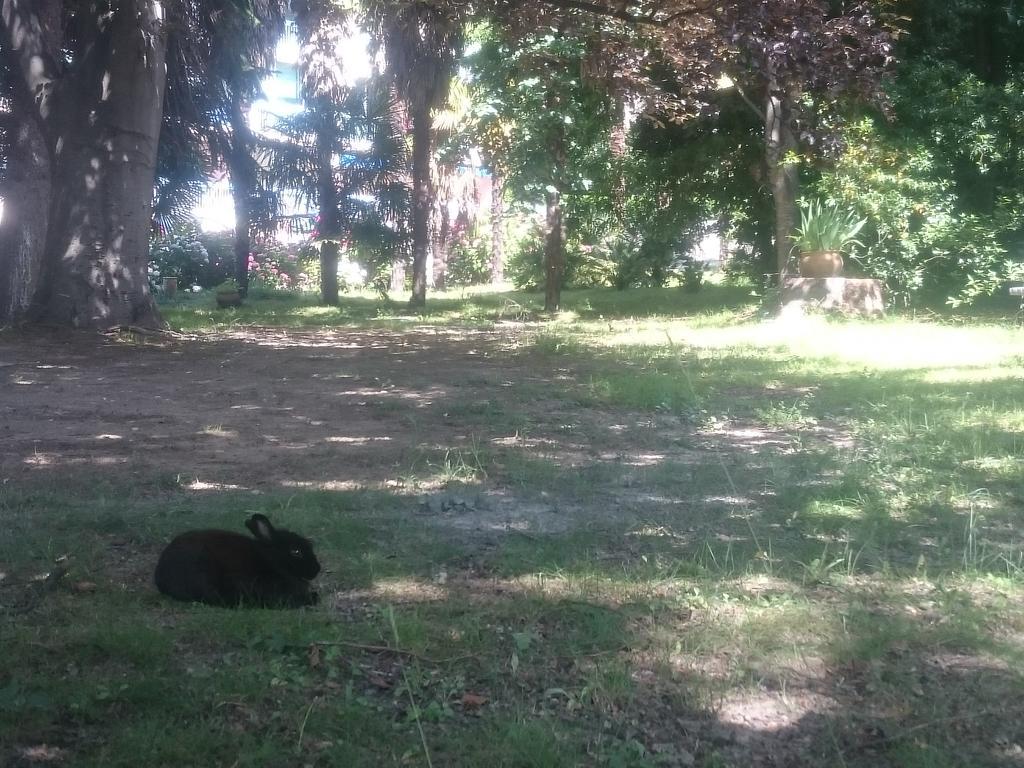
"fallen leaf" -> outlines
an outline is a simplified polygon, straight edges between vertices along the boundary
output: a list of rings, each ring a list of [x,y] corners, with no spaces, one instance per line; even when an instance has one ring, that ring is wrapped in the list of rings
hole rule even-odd
[[[45,744],[25,748],[21,751],[22,757],[31,762],[40,762],[49,763],[62,762],[67,755],[67,751],[61,748],[55,747],[51,747]]]
[[[464,692],[461,699],[461,702],[464,707],[468,709],[473,709],[481,707],[488,701],[488,698],[480,695],[469,692]]]
[[[88,581],[79,581],[77,582],[73,582],[70,586],[71,591],[82,594],[95,592],[97,588],[96,583]]]
[[[385,690],[392,688],[392,683],[379,675],[370,674],[367,679],[369,683],[380,689]]]

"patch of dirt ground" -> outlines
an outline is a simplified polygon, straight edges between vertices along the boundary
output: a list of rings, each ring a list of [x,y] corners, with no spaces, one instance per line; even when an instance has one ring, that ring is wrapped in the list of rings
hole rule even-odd
[[[761,427],[699,429],[678,417],[611,411],[566,395],[581,387],[584,377],[562,360],[513,354],[522,339],[520,332],[422,328],[411,330],[248,330],[184,339],[133,341],[58,334],[0,335],[0,482],[21,485],[60,483],[73,475],[195,491],[380,490],[409,498],[409,512],[457,531],[514,531],[531,535],[635,520],[644,524],[635,535],[662,535],[694,540],[749,529],[743,510],[760,502],[754,480],[709,494],[707,484],[688,497],[678,490],[709,467],[736,470],[801,448],[791,435]],[[837,739],[824,716],[840,702],[848,712],[868,697],[853,688],[867,673],[839,675],[832,669],[803,690],[763,690],[721,701],[716,724],[680,719],[676,691],[664,691],[652,678],[646,723],[637,723],[637,734],[666,748],[694,737],[715,743],[739,765],[807,765],[809,737]],[[869,718],[859,744],[885,744],[893,735],[871,731]],[[691,765],[692,757],[681,748],[660,764]],[[642,482],[645,472],[673,472],[672,482]],[[473,479],[469,489],[446,490],[445,480]],[[690,524],[680,522],[698,502],[705,506]],[[546,466],[551,471],[546,484],[530,480]],[[551,489],[561,482],[571,489],[557,496]],[[1019,749],[1015,731],[1005,747]],[[348,600],[373,599],[374,595],[349,595]],[[467,575],[451,572],[453,583]],[[435,599],[428,589],[419,599]]]

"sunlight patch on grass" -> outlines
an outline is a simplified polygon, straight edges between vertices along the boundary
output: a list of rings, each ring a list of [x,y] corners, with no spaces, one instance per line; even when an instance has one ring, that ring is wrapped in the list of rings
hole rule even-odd
[[[1020,358],[1020,350],[1024,345],[1024,332],[985,326],[956,328],[897,320],[878,322],[850,320],[841,323],[811,316],[796,324],[781,323],[773,320],[735,324],[735,318],[719,327],[698,328],[684,320],[611,322],[603,329],[593,324],[581,324],[579,333],[601,348],[622,349],[632,347],[668,347],[753,353],[759,356],[795,355],[804,358],[830,360],[845,366],[868,366],[877,370],[940,369],[936,376],[949,376],[950,372],[979,367],[1005,366],[992,374],[999,378],[1017,375],[1021,368],[1010,365]],[[981,372],[971,371],[978,380],[985,380]]]

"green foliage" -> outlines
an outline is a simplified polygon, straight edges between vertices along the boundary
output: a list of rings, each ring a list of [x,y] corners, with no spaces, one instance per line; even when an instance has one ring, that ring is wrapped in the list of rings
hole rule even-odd
[[[615,278],[617,267],[614,251],[603,243],[596,245],[588,245],[570,241],[567,245],[564,283],[566,287],[577,288],[589,288],[606,287],[612,285]]]
[[[235,279],[230,278],[217,285],[215,291],[218,294],[231,294],[239,292],[239,286]]]
[[[483,284],[489,281],[491,272],[491,258],[489,238],[477,231],[461,238],[451,246],[449,252],[446,279],[447,284],[451,286],[466,286]]]
[[[533,291],[543,286],[544,282],[544,237],[542,229],[538,226],[534,226],[526,235],[513,245],[506,264],[506,276],[517,289]]]
[[[681,279],[683,289],[690,293],[698,293],[704,284],[704,265],[694,260],[689,260],[683,266]]]
[[[666,232],[666,219],[652,221],[649,229],[636,232],[623,231],[612,243],[611,254],[615,264],[614,286],[620,290],[631,287],[663,287],[676,269],[678,251],[686,249],[687,239],[683,234]]]
[[[301,292],[308,293],[314,293],[319,291],[321,269],[319,251],[314,245],[308,244],[298,250],[298,271],[295,277],[294,288]],[[344,288],[339,274],[339,290]]]
[[[616,256],[614,243],[603,242],[596,245],[581,244],[577,239],[570,239],[565,245],[565,269],[563,275],[563,288],[587,288],[612,286],[615,282],[619,262]],[[507,278],[520,290],[539,290],[544,284],[544,234],[542,228],[538,225],[516,245],[509,258],[506,267]]]
[[[846,136],[848,149],[834,169],[822,174],[816,190],[833,203],[849,208],[867,219],[862,244],[854,245],[850,252],[865,275],[884,280],[892,297],[902,304],[943,301],[957,304],[990,292],[1005,278],[1006,252],[998,237],[1007,227],[998,217],[963,212],[954,186],[935,152],[916,138],[895,136],[881,130],[873,120],[865,119],[849,127]]]
[[[862,245],[855,237],[868,221],[862,218],[858,221],[855,212],[842,210],[835,204],[826,204],[820,200],[811,200],[801,205],[801,223],[792,237],[796,247],[802,252],[829,251],[841,251],[850,245]]]

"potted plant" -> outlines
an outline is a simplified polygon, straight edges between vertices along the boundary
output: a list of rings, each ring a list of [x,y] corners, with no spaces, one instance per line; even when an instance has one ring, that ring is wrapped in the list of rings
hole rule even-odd
[[[829,277],[841,275],[843,267],[842,250],[850,244],[861,244],[855,237],[866,223],[866,219],[858,220],[853,212],[840,210],[836,205],[827,205],[814,199],[801,208],[801,225],[791,237],[795,242],[794,249],[799,251],[799,272],[802,277]]]
[[[242,302],[239,286],[234,279],[227,279],[215,288],[215,297],[218,306],[222,308],[240,306]]]
[[[170,273],[162,278],[162,287],[164,295],[169,299],[173,299],[177,291],[179,278],[176,273]]]

